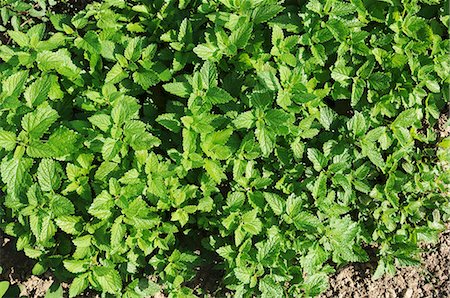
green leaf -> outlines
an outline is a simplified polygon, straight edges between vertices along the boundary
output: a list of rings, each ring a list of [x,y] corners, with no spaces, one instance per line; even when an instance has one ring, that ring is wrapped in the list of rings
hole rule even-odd
[[[218,50],[217,48],[211,45],[207,44],[198,44],[193,50],[194,53],[200,58],[204,60],[211,60],[214,56]]]
[[[71,298],[76,297],[80,294],[88,287],[89,283],[87,276],[88,275],[83,274],[82,275],[75,277],[72,281],[70,285],[69,292],[69,297]]]
[[[231,43],[235,45],[237,49],[239,49],[244,48],[247,44],[251,36],[253,27],[253,24],[250,22],[245,18],[240,18],[236,25],[236,26],[232,32],[229,39]]]
[[[384,171],[385,166],[385,162],[379,150],[374,144],[369,142],[370,141],[362,140],[361,143],[362,154],[368,157],[371,162],[383,171]]]
[[[276,16],[284,10],[284,7],[280,5],[276,4],[268,4],[270,5],[259,6],[254,8],[252,13],[252,17],[253,21],[255,24],[264,23],[268,21]]]
[[[281,215],[284,211],[284,203],[282,199],[279,195],[272,193],[264,192],[264,197],[269,205],[270,207],[276,215]]]
[[[65,267],[69,272],[74,273],[79,273],[86,272],[88,269],[90,264],[90,260],[87,259],[83,260],[73,260],[67,259],[63,261],[64,268]]]
[[[280,293],[283,293],[283,288],[280,284],[275,282],[273,278],[269,276],[266,276],[260,280],[259,283],[259,289],[261,292],[261,297],[264,298],[276,298],[280,296]]]
[[[326,24],[327,27],[330,31],[336,40],[341,41],[339,42],[344,42],[348,36],[349,36],[350,32],[348,28],[343,22],[338,19],[334,18],[331,18]]]
[[[125,49],[124,56],[129,60],[134,62],[140,58],[142,49],[142,38],[138,37],[136,37],[129,40]]]
[[[31,230],[33,234],[36,238],[37,242],[44,243],[48,241],[54,236],[56,232],[56,228],[54,224],[50,215],[44,212],[38,212],[38,213],[30,215],[30,224]]]
[[[125,71],[123,69],[119,63],[116,63],[110,70],[106,75],[105,82],[105,83],[116,84],[120,82],[124,79],[128,77],[128,73]]]
[[[260,81],[264,86],[270,90],[275,91],[276,91],[281,88],[280,84],[278,79],[274,73],[270,71],[261,71],[263,72],[258,72],[258,77]]]
[[[307,277],[304,282],[303,286],[302,286],[304,290],[306,295],[309,297],[314,297],[325,291],[328,287],[328,278],[326,274],[324,273],[317,273]]]
[[[88,210],[89,214],[100,219],[105,219],[109,218],[112,214],[112,209],[114,206],[114,201],[112,197],[108,192],[104,190],[94,199]]]
[[[171,83],[167,83],[163,85],[163,87],[165,91],[180,97],[184,98],[188,98],[192,92],[192,88],[190,84],[186,82],[175,82]]]
[[[243,214],[242,219],[242,227],[244,230],[252,235],[256,235],[260,233],[262,230],[262,223],[258,217],[257,219],[257,210],[253,210],[247,212]]]
[[[321,107],[320,110],[320,115],[319,120],[323,127],[327,130],[329,130],[332,124],[336,117],[336,113],[331,109],[328,107]]]
[[[181,124],[175,113],[167,113],[163,114],[160,114],[156,119],[157,122],[169,130],[176,133],[180,132],[181,128]]]
[[[307,151],[307,155],[308,159],[312,162],[314,169],[318,172],[319,172],[324,168],[327,166],[328,162],[327,158],[325,157],[323,153],[321,153],[318,149],[314,148],[308,148]]]
[[[94,267],[92,272],[95,279],[99,284],[103,291],[112,294],[119,294],[122,288],[122,282],[121,278],[119,274],[116,270],[110,268],[104,267]]]
[[[391,127],[393,128],[397,127],[398,128],[407,128],[413,125],[420,119],[419,114],[416,109],[409,109],[400,113],[394,121],[392,122]]]
[[[265,126],[263,125],[259,125],[259,122],[257,122],[257,128],[255,132],[256,137],[258,141],[262,152],[264,156],[268,156],[273,150],[275,146],[275,134],[271,131]]]
[[[210,88],[209,88],[206,94],[206,96],[207,100],[213,104],[224,104],[234,100],[234,98],[226,91],[218,87],[212,87]]]
[[[315,216],[308,212],[299,212],[293,219],[293,221],[296,228],[301,231],[312,231],[318,228],[321,224],[320,220]]]
[[[61,285],[58,285],[55,281],[49,289],[48,289],[44,298],[63,298],[63,289]]]
[[[354,116],[347,122],[347,128],[352,132],[355,137],[359,137],[365,134],[367,129],[366,120],[363,114],[359,112],[355,112]]]
[[[17,192],[25,188],[31,181],[31,177],[29,171],[33,164],[33,160],[26,158],[3,158],[0,169],[1,175],[3,182],[7,184],[9,192]]]
[[[249,269],[251,268],[242,267],[238,267],[234,269],[234,273],[237,279],[244,284],[248,284],[250,283],[250,279],[253,274],[253,270]]]
[[[24,97],[27,102],[28,107],[38,106],[44,102],[47,98],[49,93],[52,86],[52,81],[50,76],[44,76],[46,77],[39,78],[28,87],[27,88],[24,93]]]
[[[323,173],[325,172],[321,172],[315,181],[314,186],[312,190],[312,194],[315,200],[316,199],[321,199],[325,197],[327,193],[327,176]]]
[[[441,89],[440,90],[440,86],[438,82],[433,80],[426,80],[425,82],[426,86],[431,92],[435,93],[439,93]]]
[[[104,132],[108,131],[112,123],[111,122],[111,118],[109,115],[105,114],[96,114],[88,118],[89,122],[90,122]]]
[[[38,53],[36,60],[38,64],[39,69],[43,71],[56,70],[60,74],[72,80],[78,85],[82,85],[83,80],[80,76],[82,70],[75,65],[72,60],[70,54],[67,49],[60,49],[55,52],[47,51],[43,51]]]
[[[67,198],[57,194],[52,195],[51,208],[53,215],[59,217],[57,216],[69,215],[74,214],[75,210],[73,203],[68,199]]]
[[[5,150],[9,151],[13,150],[16,146],[16,137],[15,133],[1,129],[0,130],[0,147],[5,149]]]
[[[202,83],[204,89],[208,89],[212,87],[217,87],[218,81],[218,73],[217,68],[214,63],[207,61],[206,61],[200,70],[200,74]]]
[[[24,87],[25,83],[28,78],[28,71],[22,70],[24,71],[18,71],[4,80],[3,79],[2,86],[2,94],[6,97],[10,96],[17,97],[18,97],[20,93]]]
[[[82,218],[77,216],[72,216],[62,215],[64,216],[60,216],[55,219],[55,222],[59,228],[63,231],[68,234],[75,235],[79,234],[81,231],[82,222]]]
[[[325,48],[323,45],[319,44],[315,45],[312,45],[311,47],[311,51],[313,55],[317,60],[319,64],[319,65],[324,66],[327,60],[327,56],[326,53]]]
[[[233,121],[233,123],[237,129],[241,129],[245,128],[247,129],[251,128],[254,124],[255,122],[255,118],[252,112],[250,111],[246,111],[246,112],[239,114]]]
[[[123,218],[122,217],[118,217],[114,222],[114,223],[111,228],[111,236],[110,240],[111,242],[111,246],[114,248],[118,248],[122,246],[122,238],[123,240],[126,234],[126,226],[122,223]]]
[[[14,41],[16,43],[21,47],[28,47],[30,46],[30,42],[29,38],[25,33],[18,31],[7,30],[8,34]]]
[[[204,167],[209,176],[218,184],[221,183],[222,180],[227,179],[227,178],[222,168],[218,162],[208,159],[207,158],[204,162]]]
[[[151,70],[146,70],[144,71],[139,72],[134,72],[133,75],[134,82],[138,84],[145,90],[146,90],[160,82],[160,79],[158,75],[155,71]]]
[[[58,113],[53,109],[45,102],[36,108],[36,110],[25,115],[22,119],[21,123],[24,130],[33,138],[37,139],[41,138],[44,134],[50,127],[59,117]]]
[[[59,165],[56,161],[49,159],[42,159],[37,170],[37,175],[40,187],[44,191],[49,192],[53,190],[57,190],[61,184],[61,178],[59,174],[61,170]]]
[[[108,138],[104,141],[102,148],[102,154],[103,158],[105,161],[109,161],[115,158],[119,152],[121,148],[121,142],[114,139]]]
[[[9,288],[9,282],[7,281],[0,281],[0,297],[6,297],[3,295],[5,295]]]
[[[357,78],[356,77],[353,81],[351,96],[351,105],[352,107],[356,106],[362,97],[362,96],[364,92],[365,84],[364,80]]]
[[[83,37],[83,38],[78,37],[74,42],[76,46],[92,54],[100,54],[102,50],[101,44],[98,36],[96,32],[92,31],[88,31]]]
[[[368,80],[369,88],[376,90],[384,90],[389,88],[391,79],[389,75],[380,72],[376,72],[371,75]]]

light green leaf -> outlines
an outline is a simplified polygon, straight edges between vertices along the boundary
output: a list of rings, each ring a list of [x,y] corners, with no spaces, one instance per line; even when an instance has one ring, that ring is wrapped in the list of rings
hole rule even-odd
[[[5,150],[9,151],[13,150],[16,146],[16,137],[15,133],[1,129],[0,130],[0,147],[5,149]]]
[[[363,94],[365,86],[365,84],[364,80],[357,78],[356,77],[353,81],[351,97],[351,106],[353,107],[357,105],[361,98]]]
[[[53,160],[49,159],[42,159],[37,170],[37,175],[40,187],[44,191],[49,192],[53,190],[57,190],[61,184],[61,178],[59,174],[61,170],[59,163]]]
[[[336,113],[330,108],[326,106],[320,108],[320,114],[319,121],[326,130],[329,130],[331,125],[336,117]]]
[[[246,112],[239,114],[233,121],[233,123],[237,129],[241,129],[244,128],[248,129],[252,127],[254,125],[255,119],[254,115],[253,115],[252,111],[246,111]]]
[[[266,200],[270,207],[276,215],[281,215],[284,211],[284,204],[285,204],[282,198],[278,195],[274,193],[272,193],[264,192],[264,197]]]
[[[116,84],[120,82],[124,79],[128,77],[128,73],[125,71],[123,69],[119,63],[116,63],[110,70],[106,75],[105,82],[105,83]]]
[[[255,132],[256,137],[258,141],[262,152],[264,156],[268,156],[273,150],[275,145],[275,140],[276,138],[274,133],[269,130],[266,126],[262,125],[258,125],[258,121],[257,123],[257,128]]]
[[[28,107],[38,106],[44,102],[46,100],[50,90],[52,86],[52,81],[50,76],[46,76],[39,78],[28,87],[27,88],[24,93],[24,97],[27,102]]]
[[[338,19],[334,18],[331,18],[326,24],[327,28],[328,28],[335,38],[337,40],[341,42],[344,42],[349,35],[350,33],[349,29],[343,22]]]
[[[88,278],[86,274],[83,274],[78,276],[73,279],[70,285],[69,292],[69,297],[72,298],[76,297],[80,294],[88,287],[89,283]]]
[[[190,84],[186,82],[175,82],[171,83],[167,83],[163,85],[164,90],[170,93],[183,98],[188,98],[189,96],[192,92],[192,88]]]
[[[109,161],[115,158],[119,152],[121,148],[121,142],[111,138],[107,138],[104,142],[102,148],[102,154],[103,158],[105,161]]]
[[[366,121],[364,116],[361,112],[356,111],[354,115],[347,123],[347,128],[352,132],[354,136],[359,137],[365,134],[367,129]]]
[[[257,214],[258,210],[254,209],[243,214],[242,219],[242,228],[247,232],[252,235],[256,235],[260,233],[262,230],[262,223],[258,217],[257,219]]]
[[[16,31],[8,30],[8,34],[14,42],[18,44],[20,47],[25,48],[30,46],[30,41],[28,36],[24,33],[20,31]]]
[[[110,268],[104,267],[94,267],[93,270],[93,275],[94,277],[101,287],[103,291],[112,294],[119,294],[122,288],[122,282],[121,278],[119,274],[116,270]]]
[[[138,60],[141,55],[142,47],[142,38],[138,37],[137,37],[130,39],[127,44],[127,46],[124,53],[125,58],[126,58],[131,61],[136,62],[134,61]]]
[[[18,97],[24,86],[26,81],[28,78],[28,71],[24,70],[22,71],[18,71],[14,73],[14,74],[3,80],[2,87],[2,94],[6,96],[11,96]]]
[[[94,125],[104,132],[108,131],[111,125],[111,118],[109,115],[105,114],[95,114],[87,119]]]
[[[217,48],[211,45],[207,44],[198,44],[193,50],[196,55],[200,58],[204,60],[211,60],[214,56],[218,50]]]
[[[139,84],[144,90],[146,90],[160,82],[160,79],[158,75],[155,71],[151,70],[144,70],[146,71],[134,72],[133,74],[133,78],[135,83]]]
[[[114,206],[114,200],[112,196],[105,190],[104,190],[94,199],[88,210],[88,213],[95,217],[96,217],[100,219],[105,219],[109,218],[112,214],[112,210]]]
[[[37,139],[41,138],[48,129],[59,117],[58,113],[53,109],[49,106],[47,102],[45,102],[38,107],[37,107],[35,111],[29,113],[24,116],[21,121],[22,127],[31,137]]]
[[[63,261],[64,268],[65,267],[69,272],[74,273],[80,273],[85,272],[87,271],[90,264],[90,260],[89,259],[83,260],[73,260],[67,259]]]
[[[267,275],[259,281],[259,289],[261,292],[261,298],[276,298],[280,297],[280,293],[283,293],[283,288],[280,283],[275,282],[273,278]]]
[[[219,163],[219,162],[208,159],[207,158],[204,162],[204,167],[208,174],[217,184],[221,183],[222,180],[227,179],[227,178],[222,168]]]
[[[308,159],[312,162],[314,169],[318,172],[319,172],[324,168],[327,166],[328,162],[327,158],[325,157],[323,153],[321,153],[318,149],[314,148],[308,148],[307,151],[307,155]]]
[[[242,267],[238,267],[234,269],[234,273],[237,279],[244,284],[248,284],[250,283],[250,279],[253,274],[253,270],[249,269],[251,268]]]
[[[31,177],[29,171],[33,164],[33,160],[28,158],[3,158],[0,169],[1,175],[3,181],[8,187],[8,192],[17,192],[27,187],[27,185],[31,183]]]
[[[56,218],[55,221],[56,225],[63,231],[68,234],[75,235],[80,233],[81,232],[82,222],[82,218],[78,216],[63,215]]]

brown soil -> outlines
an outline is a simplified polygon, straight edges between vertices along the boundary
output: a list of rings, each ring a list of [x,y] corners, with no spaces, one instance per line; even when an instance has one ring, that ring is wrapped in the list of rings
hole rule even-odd
[[[338,271],[330,280],[330,288],[327,292],[320,296],[320,298],[414,298],[437,298],[450,297],[450,230],[447,231],[441,235],[439,243],[434,246],[429,246],[425,248],[427,252],[422,254],[423,264],[419,267],[408,267],[400,268],[395,276],[386,276],[375,281],[371,279],[372,274],[375,270],[376,264],[372,263],[362,264],[352,264]]]
[[[8,280],[14,287],[14,285],[18,286],[18,292],[20,292],[20,296],[33,297],[44,297],[46,292],[52,284],[54,279],[50,274],[44,274],[41,276],[33,276],[31,272],[34,262],[22,253],[16,251],[14,242],[9,238],[0,233],[0,267],[2,267],[3,271],[0,275],[0,280]]]
[[[438,121],[438,129],[439,135],[442,139],[443,138],[450,136],[450,125],[448,125],[450,120],[450,105],[448,105],[447,108],[448,110],[443,112],[441,115],[441,116]]]

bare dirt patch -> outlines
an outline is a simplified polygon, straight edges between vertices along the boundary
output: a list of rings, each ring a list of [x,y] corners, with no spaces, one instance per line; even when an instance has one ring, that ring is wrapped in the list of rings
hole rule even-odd
[[[438,132],[440,137],[443,138],[450,136],[450,127],[449,123],[450,119],[450,105],[448,105],[447,108],[447,110],[442,113],[438,121]]]
[[[450,297],[450,230],[448,230],[441,235],[439,243],[434,246],[427,246],[422,256],[423,260],[422,266],[400,268],[395,276],[386,276],[376,281],[370,280],[376,265],[373,263],[361,264],[352,264],[338,271],[330,280],[330,288],[327,292],[320,296],[320,298],[414,298],[433,298]]]
[[[16,251],[15,242],[0,232],[0,266],[3,269],[0,275],[0,280],[5,280],[10,282],[11,286],[16,287],[10,293],[18,292],[17,295],[21,297],[44,297],[47,291],[55,280],[50,273],[46,273],[41,276],[33,276],[31,271],[34,265],[34,261],[28,258],[22,253]]]

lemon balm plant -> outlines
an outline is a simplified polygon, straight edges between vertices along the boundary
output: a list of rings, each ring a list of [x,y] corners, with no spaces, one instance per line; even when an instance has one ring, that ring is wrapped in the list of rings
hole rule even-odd
[[[174,0],[138,1],[108,0],[87,5],[85,9],[72,15],[48,13],[48,20],[28,28],[6,31],[13,43],[0,45],[1,73],[0,114],[1,228],[16,239],[17,248],[36,261],[35,274],[53,270],[58,277],[71,281],[69,295],[73,298],[89,288],[111,297],[146,297],[161,291],[171,297],[193,297],[207,294],[200,276],[215,276],[216,295],[279,297],[314,297],[327,288],[327,276],[344,263],[368,261],[367,247],[375,248],[379,264],[373,277],[394,273],[397,266],[419,264],[420,242],[435,242],[450,214],[447,190],[450,180],[449,163],[449,140],[440,138],[434,129],[441,112],[448,102],[449,71],[448,3],[438,0],[416,1],[374,1]]]

